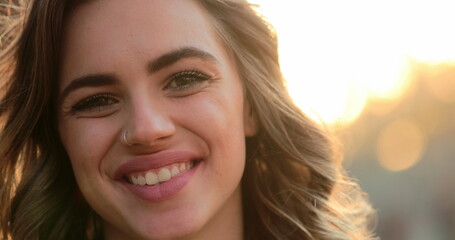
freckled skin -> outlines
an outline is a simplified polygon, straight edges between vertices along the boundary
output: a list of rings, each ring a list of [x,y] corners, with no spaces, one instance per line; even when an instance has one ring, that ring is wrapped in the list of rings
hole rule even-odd
[[[76,78],[92,74],[108,74],[116,77],[115,84],[77,88],[62,99],[59,108],[58,123],[60,137],[69,156],[79,188],[89,204],[102,218],[106,239],[223,239],[241,239],[242,233],[241,195],[239,184],[244,170],[245,154],[245,135],[254,135],[254,128],[245,113],[248,106],[244,100],[242,86],[233,62],[210,24],[207,13],[193,1],[167,0],[145,0],[127,4],[120,0],[101,0],[81,5],[71,14],[66,26],[59,88],[60,93]],[[123,187],[113,176],[118,167],[136,156],[183,149],[205,157],[188,184],[174,196],[161,202],[150,202],[139,198]],[[214,56],[217,61],[210,61],[198,58],[184,58],[151,74],[147,69],[148,63],[164,54],[185,47],[198,48]],[[210,77],[208,81],[202,81],[184,90],[172,90],[168,88],[171,75],[190,70],[196,70]],[[121,132],[128,129],[128,142],[134,142],[132,147],[121,142]],[[80,103],[93,95],[97,101],[90,100]]]

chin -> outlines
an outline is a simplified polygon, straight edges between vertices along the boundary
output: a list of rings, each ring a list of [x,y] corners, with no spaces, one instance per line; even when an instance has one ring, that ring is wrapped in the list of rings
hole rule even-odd
[[[190,205],[185,209],[176,209],[172,211],[164,213],[148,213],[147,215],[139,216],[129,216],[130,221],[123,223],[123,226],[113,226],[107,223],[104,223],[105,240],[123,240],[127,239],[142,240],[151,240],[192,239],[192,236],[197,236],[206,224],[204,216],[201,215],[201,211],[195,211],[199,207]],[[130,225],[127,227],[124,225]]]

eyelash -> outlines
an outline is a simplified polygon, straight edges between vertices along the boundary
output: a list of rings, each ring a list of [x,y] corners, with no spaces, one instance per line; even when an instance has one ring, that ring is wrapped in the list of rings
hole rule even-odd
[[[196,86],[202,83],[211,79],[208,75],[204,74],[199,71],[195,70],[187,70],[174,74],[169,77],[169,81],[165,87],[163,88],[166,90],[177,91],[184,91]],[[183,81],[183,83],[181,82],[178,81]]]
[[[164,90],[169,90],[175,92],[185,91],[197,86],[202,83],[211,79],[210,77],[196,70],[187,70],[180,72],[176,73],[170,76],[168,82],[164,88]],[[100,111],[104,108],[118,103],[119,101],[113,95],[104,93],[91,96],[75,104],[72,108],[73,112],[93,111],[97,110]],[[183,81],[183,83],[181,82],[178,81]]]
[[[102,94],[97,94],[89,97],[79,102],[72,107],[73,112],[87,111],[91,111],[96,110],[101,111],[103,107],[106,107],[111,105],[116,104],[119,102],[113,95],[104,93]]]

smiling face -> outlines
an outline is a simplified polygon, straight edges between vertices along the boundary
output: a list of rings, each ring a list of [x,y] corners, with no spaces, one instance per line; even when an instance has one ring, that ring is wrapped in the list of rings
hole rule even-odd
[[[69,156],[79,188],[89,204],[103,219],[106,239],[163,239],[186,238],[220,239],[220,236],[241,238],[242,230],[241,200],[239,184],[244,170],[245,154],[245,136],[254,134],[255,130],[244,99],[242,85],[235,68],[235,64],[224,48],[210,23],[210,19],[201,7],[193,1],[169,0],[143,0],[128,4],[120,0],[100,0],[79,5],[69,17],[66,27],[59,86],[59,107],[58,120],[60,137]]]

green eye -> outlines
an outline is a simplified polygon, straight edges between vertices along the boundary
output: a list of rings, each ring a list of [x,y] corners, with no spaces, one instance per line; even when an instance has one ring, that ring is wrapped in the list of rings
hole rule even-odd
[[[165,86],[165,90],[180,91],[182,91],[190,89],[193,87],[195,87],[204,82],[210,80],[210,77],[198,71],[192,70],[187,70],[189,71],[185,71],[177,73],[171,76],[169,81],[167,85]]]
[[[101,111],[113,105],[118,103],[119,101],[111,95],[109,94],[99,94],[92,96],[85,99],[79,102],[72,107],[73,112],[86,112]]]

